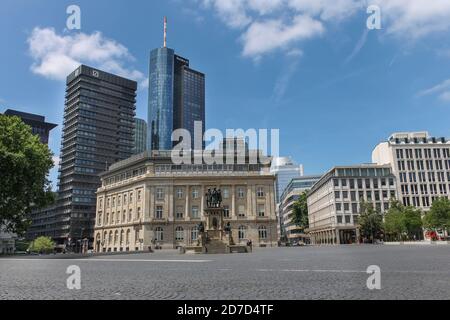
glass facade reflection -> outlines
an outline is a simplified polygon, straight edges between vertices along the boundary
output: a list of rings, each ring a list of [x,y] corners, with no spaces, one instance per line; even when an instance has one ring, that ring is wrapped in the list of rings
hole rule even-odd
[[[202,121],[202,135],[205,130],[205,78],[204,74],[189,68],[189,60],[175,54],[173,49],[165,48],[159,48],[152,51],[150,57],[149,107],[148,130],[148,139],[147,146],[149,150],[171,150],[173,145],[171,139],[172,131],[181,128],[187,129],[191,134],[192,144],[194,137],[194,125],[195,121]]]

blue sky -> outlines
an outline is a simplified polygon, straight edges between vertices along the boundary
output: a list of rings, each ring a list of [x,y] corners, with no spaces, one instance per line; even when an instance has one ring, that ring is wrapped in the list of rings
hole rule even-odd
[[[450,136],[450,0],[376,0],[368,2],[364,0],[174,0],[130,1],[108,0],[82,1],[51,1],[3,0],[0,15],[1,64],[0,81],[0,112],[8,108],[45,115],[48,121],[60,125],[51,133],[50,148],[59,156],[65,88],[64,77],[80,62],[136,79],[139,83],[137,116],[147,119],[148,51],[162,45],[162,16],[168,16],[168,46],[174,48],[178,54],[190,59],[192,67],[206,73],[206,99],[207,128],[257,128],[280,128],[280,154],[292,156],[298,163],[304,163],[306,174],[321,173],[336,165],[370,162],[372,148],[394,131],[426,130],[437,136]],[[66,7],[76,3],[81,9],[81,31],[66,31]],[[382,29],[369,31],[366,26],[368,4],[377,4],[381,7]],[[55,179],[56,169],[50,176]]]

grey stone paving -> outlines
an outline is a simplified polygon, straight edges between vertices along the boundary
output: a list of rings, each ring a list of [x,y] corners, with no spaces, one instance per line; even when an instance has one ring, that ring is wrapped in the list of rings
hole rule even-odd
[[[259,249],[250,254],[214,255],[181,255],[175,252],[159,252],[151,254],[134,254],[115,256],[106,256],[75,260],[34,257],[29,259],[5,258],[0,259],[0,299],[450,299],[450,246],[367,246],[344,246]],[[66,268],[70,265],[78,265],[81,269],[81,290],[69,290],[66,286]],[[378,265],[381,269],[381,290],[369,290],[365,283],[369,276],[365,271],[369,265]],[[168,261],[164,260],[189,260],[185,261]]]

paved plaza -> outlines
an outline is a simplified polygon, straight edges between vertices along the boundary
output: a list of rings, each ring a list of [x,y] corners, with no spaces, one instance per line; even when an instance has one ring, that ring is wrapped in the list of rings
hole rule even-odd
[[[409,246],[364,245],[360,246],[335,246],[258,249],[249,254],[211,255],[182,255],[174,251],[164,251],[153,253],[101,256],[78,259],[69,259],[65,256],[49,257],[42,256],[5,258],[0,259],[0,299],[450,299],[450,246],[423,245]],[[81,271],[81,290],[69,290],[65,283],[69,276],[66,271],[69,265],[78,265]],[[381,290],[368,290],[366,283],[369,276],[366,272],[369,265],[378,265],[381,270]]]

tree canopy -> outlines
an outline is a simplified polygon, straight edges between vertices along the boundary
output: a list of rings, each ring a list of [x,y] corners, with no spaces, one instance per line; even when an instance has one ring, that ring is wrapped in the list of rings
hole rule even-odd
[[[362,201],[360,205],[359,227],[361,236],[373,241],[377,238],[380,238],[380,235],[383,231],[383,218],[380,212],[374,209],[373,204],[368,202]]]
[[[38,209],[47,205],[53,201],[54,197],[51,191],[51,186],[47,177],[49,170],[53,167],[52,154],[47,145],[41,143],[39,137],[33,134],[30,126],[24,124],[20,118],[2,115],[0,115],[0,174],[1,178],[0,189],[0,227],[4,227],[8,232],[12,232],[22,235],[30,225],[30,218],[29,216],[33,209]]]
[[[307,200],[307,192],[303,192],[299,197],[295,203],[293,205],[293,223],[299,227],[303,229],[305,229],[309,227],[308,215]]]
[[[33,241],[30,244],[29,248],[28,248],[31,252],[48,253],[52,252],[54,249],[55,245],[51,238],[49,237],[42,236],[37,238]]]
[[[424,224],[426,228],[431,230],[436,229],[444,229],[448,230],[450,226],[450,200],[444,196],[433,201],[432,206],[429,212],[425,215],[424,220]]]
[[[422,214],[421,210],[410,206],[404,207],[400,202],[396,200],[392,200],[390,204],[390,208],[385,215],[384,227],[386,235],[390,238],[394,238],[398,240],[413,239],[417,239],[420,237],[422,225]]]

